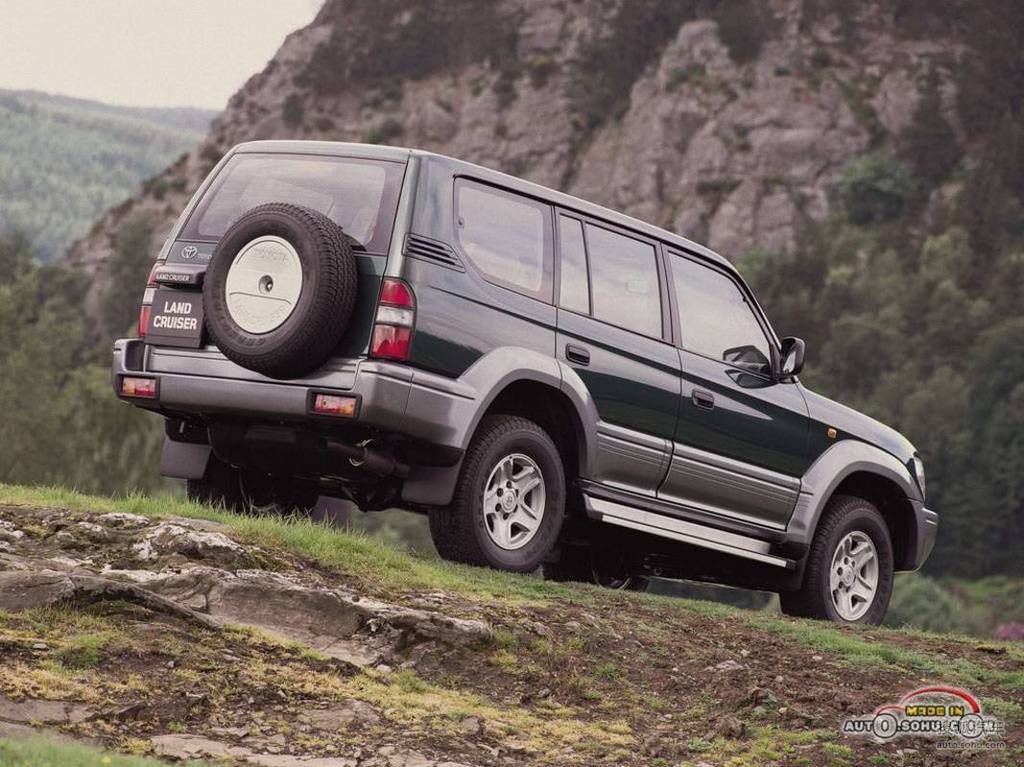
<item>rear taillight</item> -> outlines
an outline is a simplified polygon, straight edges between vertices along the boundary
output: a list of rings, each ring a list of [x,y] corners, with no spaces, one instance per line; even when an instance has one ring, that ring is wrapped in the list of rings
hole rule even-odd
[[[415,298],[410,287],[400,279],[392,278],[384,278],[371,341],[370,352],[373,357],[398,360],[407,360],[409,356],[416,309]]]
[[[164,265],[164,262],[158,260],[153,266],[149,274],[146,287],[149,288],[155,288],[160,287],[156,281],[155,276],[157,269]]]
[[[140,308],[138,323],[138,338],[145,338],[147,333],[151,310],[151,305],[147,304],[143,304]]]

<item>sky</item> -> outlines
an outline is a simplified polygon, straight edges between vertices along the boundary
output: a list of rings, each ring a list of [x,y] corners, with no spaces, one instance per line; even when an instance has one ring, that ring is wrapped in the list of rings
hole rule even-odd
[[[0,88],[36,90],[130,106],[189,106],[220,109],[250,76],[260,71],[282,43],[287,34],[310,23],[323,0],[0,0]]]

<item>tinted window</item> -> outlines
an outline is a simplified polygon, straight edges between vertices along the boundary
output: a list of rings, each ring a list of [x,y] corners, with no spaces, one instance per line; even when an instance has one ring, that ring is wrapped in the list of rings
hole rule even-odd
[[[560,244],[560,305],[567,309],[584,314],[589,314],[590,310],[589,283],[587,269],[587,263],[582,225],[579,220],[560,215],[559,220]]]
[[[674,257],[671,263],[674,284],[677,298],[683,346],[690,351],[752,371],[767,374],[771,371],[768,341],[744,294],[736,283],[724,273],[686,258]]]
[[[475,183],[460,181],[456,186],[459,240],[464,250],[478,268],[491,280],[527,294],[550,299],[551,249],[551,221],[549,207],[533,200]]]
[[[662,320],[656,252],[652,245],[587,223],[586,236],[592,285],[593,317],[611,324],[653,337],[662,337]]]
[[[243,214],[255,206],[271,202],[286,202],[311,208],[329,217],[368,251],[381,253],[387,250],[393,224],[404,166],[396,163],[351,158],[241,154],[232,158],[223,169],[190,218],[181,239],[215,241]]]

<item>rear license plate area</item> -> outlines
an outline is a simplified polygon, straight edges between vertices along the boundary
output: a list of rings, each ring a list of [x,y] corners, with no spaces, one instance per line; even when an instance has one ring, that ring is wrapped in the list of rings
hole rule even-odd
[[[165,289],[161,289],[156,292],[152,305],[147,329],[146,340],[151,344],[196,348],[201,347],[203,331],[203,316],[202,293]]]

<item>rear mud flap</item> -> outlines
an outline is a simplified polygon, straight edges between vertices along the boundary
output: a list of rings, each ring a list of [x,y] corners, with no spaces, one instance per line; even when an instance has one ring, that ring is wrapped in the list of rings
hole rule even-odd
[[[166,477],[184,479],[201,479],[204,475],[211,451],[211,447],[207,445],[172,441],[165,437],[160,464],[160,474]]]

